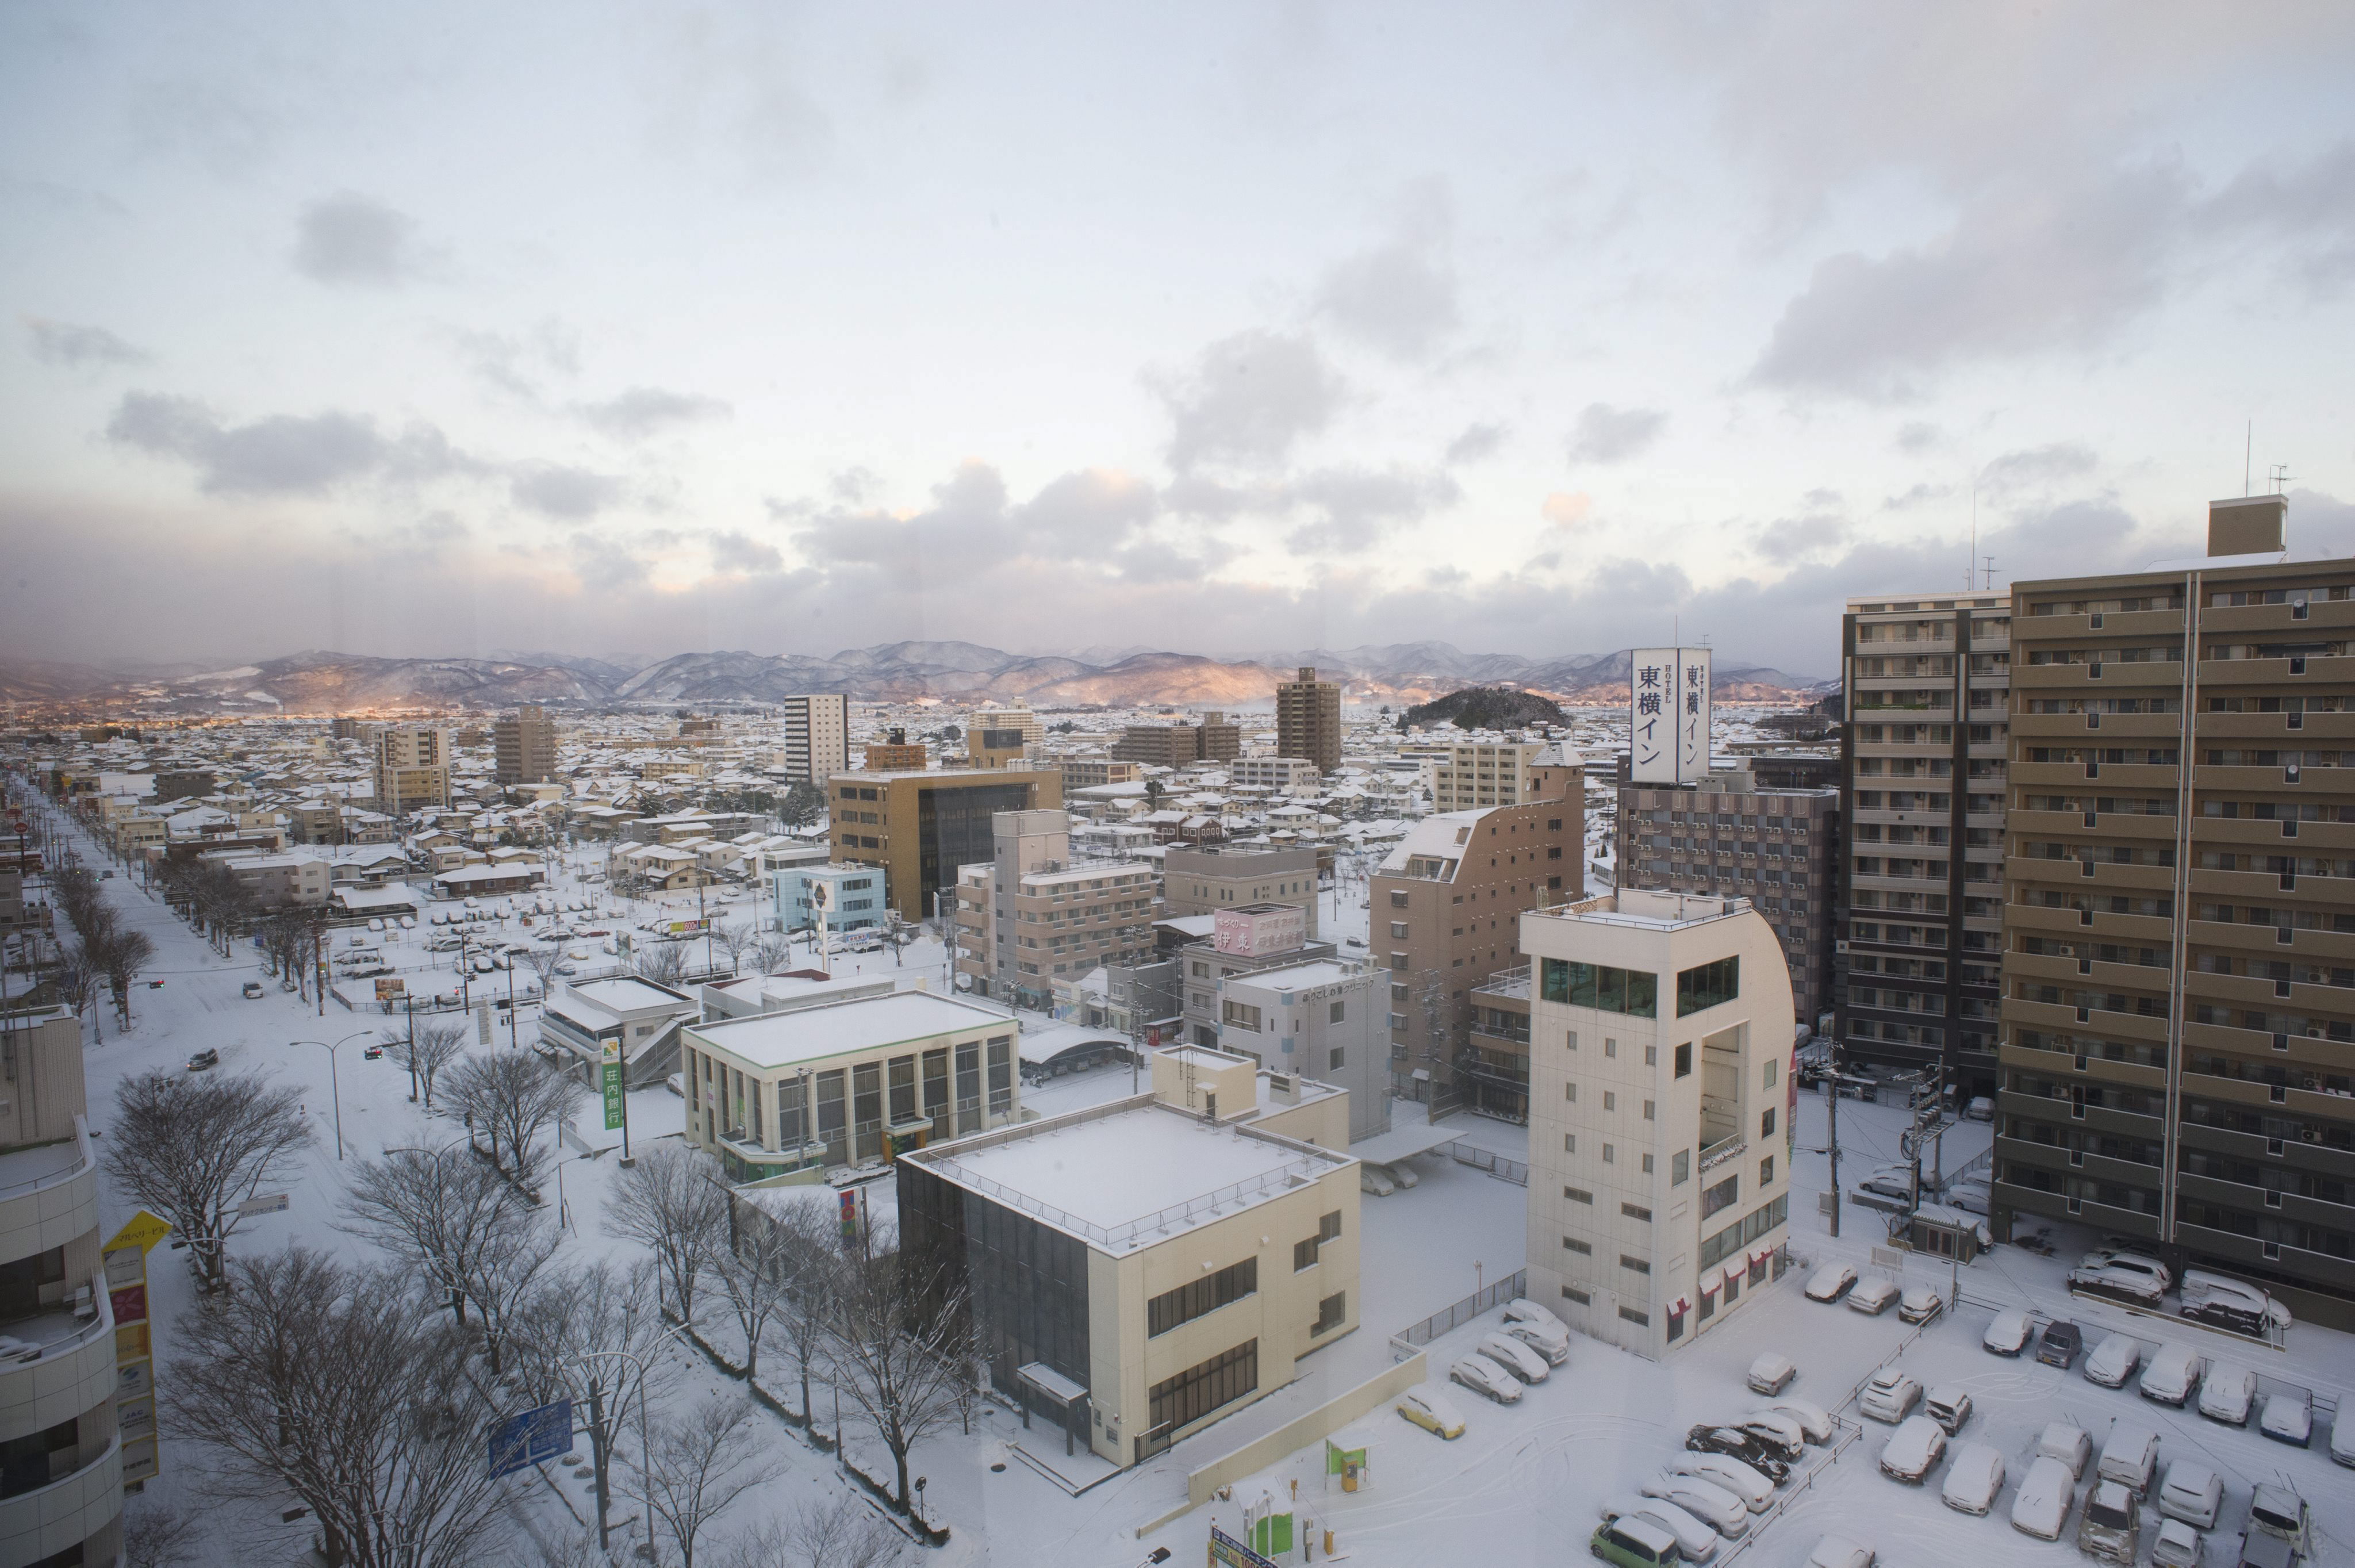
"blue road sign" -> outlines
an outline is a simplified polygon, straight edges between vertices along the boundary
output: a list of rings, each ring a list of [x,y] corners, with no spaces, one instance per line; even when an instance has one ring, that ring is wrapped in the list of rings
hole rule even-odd
[[[571,1401],[560,1400],[509,1417],[494,1427],[489,1439],[489,1475],[494,1479],[558,1457],[571,1448],[573,1434]]]

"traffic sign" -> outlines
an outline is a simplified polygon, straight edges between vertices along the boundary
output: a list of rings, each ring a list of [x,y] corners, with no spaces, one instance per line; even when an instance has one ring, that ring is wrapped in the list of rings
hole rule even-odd
[[[284,1211],[289,1208],[289,1194],[282,1192],[275,1194],[260,1195],[237,1205],[236,1211],[240,1217],[250,1217],[261,1214]]]
[[[494,1479],[558,1457],[571,1448],[573,1437],[571,1401],[561,1400],[518,1413],[498,1424],[491,1433],[488,1446],[489,1477]]]

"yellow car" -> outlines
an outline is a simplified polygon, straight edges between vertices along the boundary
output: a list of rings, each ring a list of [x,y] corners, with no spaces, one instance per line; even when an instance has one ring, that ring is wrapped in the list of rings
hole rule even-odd
[[[1397,1412],[1410,1422],[1447,1440],[1458,1438],[1465,1429],[1463,1416],[1446,1398],[1427,1385],[1418,1385],[1401,1395],[1395,1405]]]

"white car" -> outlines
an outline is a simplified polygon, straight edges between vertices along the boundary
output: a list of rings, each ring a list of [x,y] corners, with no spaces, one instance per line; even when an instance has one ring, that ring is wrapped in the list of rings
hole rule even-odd
[[[1642,1495],[1668,1501],[1711,1526],[1722,1536],[1732,1540],[1746,1535],[1750,1528],[1749,1515],[1741,1499],[1716,1484],[1690,1475],[1663,1472],[1638,1487]]]
[[[2035,1449],[2037,1457],[2051,1457],[2065,1467],[2073,1482],[2083,1477],[2092,1454],[2090,1435],[2072,1422],[2049,1423],[2041,1432]]]
[[[1859,1413],[1870,1419],[1894,1424],[1904,1420],[1923,1396],[1923,1389],[1920,1382],[1898,1368],[1887,1368],[1877,1373],[1865,1386],[1859,1395]]]
[[[2160,1515],[2188,1523],[2204,1531],[2214,1529],[2220,1513],[2222,1496],[2222,1478],[2211,1467],[2190,1459],[2179,1459],[2169,1465],[2157,1494],[2157,1506]]]
[[[1804,1568],[1875,1568],[1876,1555],[1873,1548],[1839,1532],[1827,1533],[1819,1540],[1806,1560]]]
[[[1521,1397],[1522,1386],[1517,1379],[1486,1356],[1475,1353],[1459,1359],[1449,1369],[1449,1379],[1500,1403],[1517,1403]]]
[[[1763,1512],[1772,1504],[1774,1484],[1763,1473],[1736,1457],[1724,1454],[1689,1451],[1674,1455],[1665,1467],[1671,1474],[1697,1477],[1739,1498],[1751,1512]]]
[[[1788,1416],[1761,1410],[1749,1413],[1728,1424],[1763,1445],[1785,1462],[1796,1462],[1803,1457],[1806,1440],[1805,1432],[1797,1421]]]
[[[1780,1394],[1796,1377],[1797,1368],[1789,1359],[1776,1352],[1769,1351],[1761,1354],[1753,1361],[1746,1374],[1747,1386],[1754,1392],[1770,1396]]]
[[[1715,1556],[1721,1539],[1713,1528],[1673,1502],[1624,1492],[1614,1496],[1602,1506],[1601,1516],[1607,1522],[1628,1517],[1644,1519],[1668,1531],[1676,1539],[1681,1558],[1688,1563],[1706,1563]]]
[[[2264,1403],[2259,1423],[2261,1434],[2265,1437],[2304,1448],[2310,1445],[2313,1422],[2311,1394],[2301,1391],[2282,1392],[2270,1396]]]
[[[1461,1436],[1465,1429],[1465,1420],[1455,1405],[1432,1385],[1422,1383],[1401,1393],[1393,1407],[1402,1417],[1447,1441]]]
[[[2120,1388],[2134,1374],[2140,1363],[2140,1345],[2132,1336],[2114,1333],[2105,1337],[2084,1363],[2083,1374],[2087,1381],[2106,1388]]]
[[[1989,1217],[1992,1200],[1990,1189],[1982,1183],[1965,1182],[1957,1184],[1946,1191],[1944,1200],[1946,1206],[1983,1220]]]
[[[2015,1529],[2041,1540],[2059,1541],[2073,1504],[2074,1482],[2066,1466],[2059,1460],[2044,1455],[2032,1462],[2015,1496],[2009,1520]]]
[[[1967,1391],[1958,1384],[1949,1383],[1931,1387],[1924,1395],[1923,1413],[1951,1436],[1956,1435],[1968,1422],[1973,1411],[1973,1403]]]
[[[1360,1189],[1363,1194],[1379,1197],[1391,1196],[1397,1189],[1396,1186],[1382,1170],[1374,1165],[1360,1162]]]
[[[2328,1451],[2332,1460],[2340,1466],[2355,1467],[2355,1410],[2350,1410],[2343,1416],[2334,1413]]]
[[[2203,1538],[2198,1530],[2179,1520],[2162,1520],[2154,1539],[2151,1561],[2154,1568],[2203,1568]]]
[[[1558,1366],[1566,1362],[1571,1351],[1568,1329],[1549,1313],[1542,1317],[1516,1313],[1515,1307],[1530,1305],[1518,1302],[1508,1304],[1504,1313],[1503,1331],[1536,1349],[1551,1365]]]
[[[2033,1338],[2033,1326],[2029,1313],[2023,1309],[2009,1309],[1997,1315],[1982,1337],[1982,1347],[1990,1353],[2009,1357],[2020,1356]]]
[[[1496,1362],[1526,1385],[1544,1382],[1550,1375],[1550,1367],[1545,1358],[1516,1338],[1500,1331],[1483,1336],[1476,1347],[1479,1354]]]
[[[2184,1406],[2196,1391],[2206,1368],[2206,1360],[2190,1346],[2178,1342],[2168,1342],[2153,1353],[2141,1376],[2138,1388],[2144,1398],[2178,1408]]]
[[[1828,1413],[1817,1403],[1803,1398],[1787,1395],[1764,1408],[1764,1413],[1791,1420],[1798,1425],[1806,1442],[1819,1445],[1829,1444],[1834,1429],[1834,1424]]]
[[[2234,1426],[2246,1426],[2254,1406],[2257,1381],[2254,1372],[2245,1368],[2219,1361],[2209,1368],[2197,1398],[2197,1411],[2203,1417]]]
[[[1566,1336],[1569,1327],[1552,1311],[1526,1297],[1515,1297],[1505,1304],[1501,1313],[1507,1322],[1526,1322],[1559,1330]]]
[[[1914,1324],[1927,1323],[1943,1310],[1945,1303],[1934,1288],[1926,1285],[1914,1285],[1904,1288],[1900,1295],[1899,1316],[1902,1321]]]
[[[1913,1415],[1900,1424],[1884,1446],[1879,1462],[1882,1473],[1909,1483],[1920,1483],[1945,1453],[1946,1435],[1937,1423],[1925,1415]]]
[[[1914,1192],[1912,1168],[1904,1164],[1881,1167],[1858,1184],[1857,1191],[1896,1200],[1911,1200]]]
[[[1827,1264],[1816,1271],[1807,1281],[1804,1293],[1811,1300],[1828,1303],[1838,1300],[1856,1285],[1859,1277],[1856,1269],[1847,1264]]]
[[[1987,1444],[1975,1442],[1959,1445],[1953,1454],[1940,1497],[1945,1507],[1977,1516],[1987,1516],[2000,1490],[2007,1470],[2001,1452]]]
[[[1850,1309],[1870,1316],[1878,1316],[1899,1299],[1902,1292],[1895,1283],[1886,1278],[1876,1278],[1859,1283],[1848,1294],[1847,1304]]]

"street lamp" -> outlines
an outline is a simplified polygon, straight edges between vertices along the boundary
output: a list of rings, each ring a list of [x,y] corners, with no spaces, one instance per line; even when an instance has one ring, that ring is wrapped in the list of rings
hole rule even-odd
[[[363,1029],[332,1043],[317,1040],[292,1040],[289,1045],[313,1044],[329,1050],[331,1060],[331,1091],[335,1110],[335,1123],[339,1163],[344,1157],[344,1143],[340,1122],[339,1062],[337,1052],[341,1044],[375,1034],[374,1029]]]

